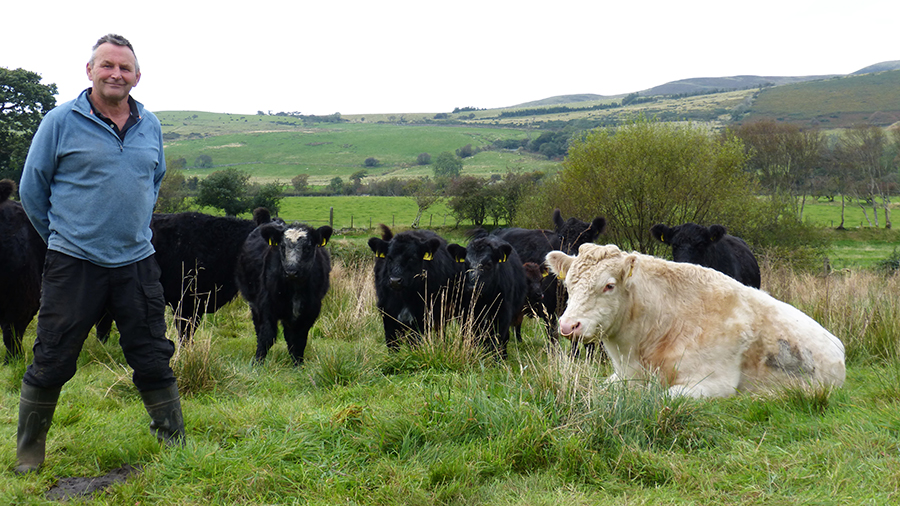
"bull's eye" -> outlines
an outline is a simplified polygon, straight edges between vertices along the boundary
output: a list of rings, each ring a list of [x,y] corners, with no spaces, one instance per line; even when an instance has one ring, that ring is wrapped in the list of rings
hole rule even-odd
[[[608,283],[604,286],[603,291],[603,293],[607,293],[615,289],[615,283]]]

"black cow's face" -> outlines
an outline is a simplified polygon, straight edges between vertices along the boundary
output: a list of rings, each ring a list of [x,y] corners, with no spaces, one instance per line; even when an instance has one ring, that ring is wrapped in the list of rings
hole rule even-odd
[[[548,275],[547,269],[533,262],[527,262],[523,264],[523,269],[525,273],[526,283],[526,303],[535,310],[541,306],[543,299],[543,288],[542,286],[543,278]]]
[[[332,233],[332,227],[324,226],[317,229],[312,228],[304,224],[296,223],[286,227],[282,223],[273,222],[264,226],[261,230],[262,235],[271,248],[277,248],[280,257],[282,270],[285,276],[290,279],[300,276],[310,267],[316,256],[317,248],[325,246]]]
[[[672,247],[673,261],[678,262],[699,264],[703,265],[708,250],[718,242],[726,233],[726,229],[720,225],[714,225],[709,228],[692,223],[688,223],[670,228],[663,224],[658,224],[651,228],[651,234],[656,239]]]
[[[434,260],[434,256],[441,244],[440,240],[434,239],[423,241],[401,234],[388,241],[376,238],[369,239],[369,244],[378,258],[386,264],[387,279],[392,289],[397,290],[416,289],[425,283],[428,263]]]
[[[606,220],[601,217],[597,217],[589,224],[577,218],[570,218],[564,221],[559,210],[555,209],[553,216],[553,220],[556,227],[556,232],[560,239],[560,249],[570,255],[577,254],[578,249],[581,244],[594,242],[605,229],[606,225]]]
[[[467,280],[467,288],[473,289],[480,284],[492,284],[495,273],[499,265],[507,261],[512,250],[512,246],[493,237],[474,239],[466,248]]]

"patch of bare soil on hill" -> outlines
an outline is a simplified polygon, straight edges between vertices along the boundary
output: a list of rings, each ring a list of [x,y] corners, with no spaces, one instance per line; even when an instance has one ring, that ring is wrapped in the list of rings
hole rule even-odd
[[[125,463],[122,467],[112,470],[104,475],[96,477],[81,477],[59,478],[56,484],[45,493],[45,498],[50,500],[61,501],[66,501],[73,498],[90,496],[105,489],[114,483],[123,482],[131,475],[140,472],[140,468]]]

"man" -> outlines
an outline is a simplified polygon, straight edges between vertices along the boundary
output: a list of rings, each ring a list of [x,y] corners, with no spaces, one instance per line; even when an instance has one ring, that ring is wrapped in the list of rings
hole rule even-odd
[[[75,375],[76,362],[88,332],[106,309],[114,316],[126,360],[133,370],[133,381],[151,418],[150,430],[164,443],[183,443],[184,430],[177,384],[169,363],[175,347],[166,337],[163,293],[151,241],[150,221],[165,167],[161,126],[157,118],[129,95],[142,76],[132,45],[122,36],[110,34],[99,39],[85,70],[93,85],[73,100],[55,108],[46,115],[35,134],[27,157],[20,186],[21,201],[33,225],[48,244],[33,359],[22,379],[17,440],[18,474],[38,470],[44,459],[46,437],[62,386]]]

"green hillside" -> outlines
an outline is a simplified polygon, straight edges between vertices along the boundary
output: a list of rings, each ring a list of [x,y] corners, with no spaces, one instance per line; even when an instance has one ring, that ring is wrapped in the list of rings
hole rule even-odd
[[[470,143],[476,150],[490,146],[496,140],[523,139],[540,134],[527,129],[454,124],[371,123],[359,118],[351,121],[308,123],[299,118],[265,115],[254,116],[177,111],[158,113],[166,139],[165,149],[168,159],[184,158],[188,166],[186,176],[203,176],[227,166],[237,166],[250,174],[254,180],[266,182],[277,179],[286,183],[297,174],[308,174],[310,184],[323,185],[336,176],[345,179],[358,170],[367,169],[370,178],[398,177],[403,178],[434,175],[431,165],[416,165],[419,153],[428,153],[435,157],[443,151],[453,152]],[[463,173],[486,176],[520,168],[550,171],[555,170],[556,163],[545,158],[512,151],[482,151],[464,160]],[[202,154],[212,158],[213,167],[201,169],[193,167]],[[365,167],[365,160],[371,157],[379,161],[376,167]]]
[[[900,121],[900,70],[835,78],[826,80],[774,87],[763,90],[752,104],[750,112],[742,121],[751,121],[766,118],[817,125],[827,128],[843,128],[862,122],[882,126],[886,126]]]

